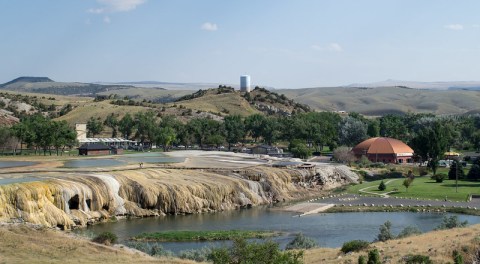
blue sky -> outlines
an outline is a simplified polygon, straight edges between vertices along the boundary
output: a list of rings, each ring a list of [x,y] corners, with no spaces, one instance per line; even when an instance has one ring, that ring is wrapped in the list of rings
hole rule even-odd
[[[353,83],[381,81],[387,79],[418,81],[461,81],[480,80],[480,1],[404,0],[330,0],[170,0],[0,0],[0,82],[5,82],[20,76],[47,76],[58,81],[79,81],[83,82],[104,81],[145,81],[237,83],[241,74],[250,74],[254,84],[283,88],[293,88],[342,85]]]

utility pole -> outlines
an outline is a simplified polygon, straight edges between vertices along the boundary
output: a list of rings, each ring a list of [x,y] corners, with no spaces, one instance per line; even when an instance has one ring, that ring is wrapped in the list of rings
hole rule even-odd
[[[456,193],[458,193],[458,174],[459,160],[457,159],[455,159],[456,165],[455,163],[456,167],[455,173],[456,175]]]

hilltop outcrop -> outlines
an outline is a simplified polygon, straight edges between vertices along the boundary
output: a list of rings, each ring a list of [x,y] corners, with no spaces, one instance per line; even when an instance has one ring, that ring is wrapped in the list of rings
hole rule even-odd
[[[17,183],[0,186],[0,221],[9,222],[25,222],[66,229],[83,226],[115,216],[132,216],[136,217],[157,216],[168,214],[187,214],[228,210],[295,199],[315,195],[320,191],[356,181],[355,174],[341,167],[319,168],[315,170],[291,169],[279,169],[259,166],[254,168],[235,170],[151,169],[117,171],[87,174],[71,173],[62,175],[49,173],[48,177],[39,175],[43,181]]]

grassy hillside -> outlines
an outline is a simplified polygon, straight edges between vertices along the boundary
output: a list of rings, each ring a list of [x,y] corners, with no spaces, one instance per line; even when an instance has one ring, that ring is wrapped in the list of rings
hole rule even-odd
[[[240,92],[236,92],[232,93],[227,93],[221,94],[209,93],[204,95],[200,97],[189,100],[181,101],[174,103],[177,105],[195,110],[198,110],[208,112],[228,114],[236,114],[246,116],[260,112],[250,105],[240,94]]]
[[[478,108],[480,104],[480,91],[423,90],[397,87],[365,88],[339,87],[333,87],[331,88],[284,89],[276,91],[301,103],[306,104],[317,110],[330,111],[337,111],[358,112],[367,115],[381,115],[390,113],[421,112],[425,112],[437,114],[461,114]]]
[[[187,108],[209,112],[219,113],[223,115],[230,114],[237,114],[245,116],[257,113],[263,113],[269,115],[288,115],[294,112],[307,112],[311,109],[306,105],[299,104],[283,95],[261,88],[257,88],[249,93],[244,93],[229,87],[216,88],[205,90],[200,90],[192,94],[184,96],[178,99],[176,103]]]
[[[106,91],[98,93],[98,95],[105,95],[107,96],[111,94],[116,94],[123,98],[126,96],[130,98],[141,100],[145,99],[145,100],[159,103],[163,103],[172,102],[183,96],[193,93],[195,91],[189,90],[166,90],[162,88],[145,88],[136,87],[132,88],[121,89],[112,91]]]

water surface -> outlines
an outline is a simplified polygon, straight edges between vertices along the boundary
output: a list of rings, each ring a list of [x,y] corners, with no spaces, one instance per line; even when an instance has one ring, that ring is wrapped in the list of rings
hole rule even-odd
[[[37,164],[37,162],[21,161],[0,161],[0,168],[4,168],[19,167],[29,166]]]
[[[75,168],[94,167],[104,167],[117,166],[124,165],[127,163],[124,161],[113,159],[79,159],[77,160],[71,160],[65,161],[63,167],[68,168]]]
[[[314,239],[323,247],[340,247],[344,242],[356,239],[373,241],[378,233],[379,226],[387,221],[391,221],[393,225],[392,232],[398,234],[405,226],[414,225],[424,232],[432,230],[441,223],[443,217],[451,214],[423,213],[400,212],[388,213],[382,212],[317,214],[300,217],[296,217],[291,213],[261,208],[232,211],[209,214],[199,214],[180,216],[168,216],[164,217],[123,220],[113,223],[99,224],[76,232],[85,233],[93,233],[97,234],[108,230],[118,235],[120,240],[123,241],[142,232],[151,232],[175,230],[269,230],[285,232],[282,236],[273,238],[283,246],[292,240],[296,233],[301,232]],[[212,242],[169,242],[161,244],[167,249],[177,252],[184,249],[197,248],[210,245]],[[469,224],[480,223],[480,216],[457,215],[461,221],[468,220]],[[225,242],[212,243],[218,245]]]

